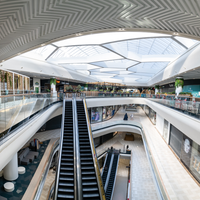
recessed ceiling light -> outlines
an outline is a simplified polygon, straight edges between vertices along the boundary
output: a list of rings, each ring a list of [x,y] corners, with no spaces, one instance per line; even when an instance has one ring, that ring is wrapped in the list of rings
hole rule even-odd
[[[40,46],[45,46],[45,44],[41,44]]]
[[[76,36],[81,36],[82,34],[81,33],[77,33]]]
[[[119,28],[119,31],[124,31],[126,29],[122,28]]]
[[[2,60],[3,63],[5,60]]]
[[[194,68],[193,70],[195,70]]]
[[[23,67],[20,68],[23,69]]]
[[[175,35],[180,35],[176,32],[172,33]]]

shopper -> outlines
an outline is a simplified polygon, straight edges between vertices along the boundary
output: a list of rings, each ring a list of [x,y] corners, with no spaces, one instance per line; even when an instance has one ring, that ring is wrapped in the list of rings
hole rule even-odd
[[[124,116],[124,119],[122,120],[128,120],[128,117],[127,112]]]

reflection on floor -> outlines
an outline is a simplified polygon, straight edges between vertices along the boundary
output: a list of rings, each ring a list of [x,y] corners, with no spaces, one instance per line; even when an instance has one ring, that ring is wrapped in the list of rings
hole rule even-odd
[[[42,158],[47,146],[48,146],[49,140],[48,141],[44,141],[39,150],[39,155],[37,159],[34,159],[34,161],[26,166],[24,166],[26,169],[26,173],[24,174],[20,174],[17,180],[13,181],[11,182],[13,182],[15,186],[15,190],[12,192],[6,192],[3,187],[4,183],[9,182],[2,177],[0,177],[0,195],[8,199],[6,200],[21,200],[21,199],[25,192],[36,170]]]

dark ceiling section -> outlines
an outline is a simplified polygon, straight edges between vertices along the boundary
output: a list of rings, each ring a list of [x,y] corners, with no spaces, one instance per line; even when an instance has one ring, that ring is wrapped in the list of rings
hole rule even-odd
[[[100,1],[89,0],[19,0],[0,1],[0,61],[4,60],[16,55],[19,53],[62,37],[67,36],[76,36],[74,34],[92,31],[102,31],[110,29],[138,29],[150,31],[171,31],[198,37],[200,36],[200,5],[199,1],[193,0],[139,0],[128,0],[124,1],[118,0],[98,0]]]

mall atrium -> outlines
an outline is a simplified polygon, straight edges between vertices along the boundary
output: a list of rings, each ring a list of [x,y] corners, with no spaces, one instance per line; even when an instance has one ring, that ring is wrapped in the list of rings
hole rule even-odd
[[[0,200],[62,200],[67,199],[82,200],[200,200],[200,55],[200,0],[98,0],[10,0],[0,2],[0,165]]]

